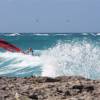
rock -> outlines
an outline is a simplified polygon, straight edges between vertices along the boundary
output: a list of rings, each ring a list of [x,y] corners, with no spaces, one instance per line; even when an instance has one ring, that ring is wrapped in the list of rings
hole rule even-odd
[[[29,95],[29,98],[33,99],[38,100],[38,95],[34,94],[30,94],[32,95]]]
[[[83,85],[75,85],[71,88],[74,89],[78,89],[79,91],[79,93],[81,93],[84,87]]]
[[[67,90],[64,94],[64,96],[71,96],[70,92],[68,91]]]
[[[86,92],[93,92],[94,88],[94,86],[87,86],[84,88],[88,91]]]
[[[58,82],[60,80],[52,78],[48,77],[43,77],[45,78],[42,77],[40,77],[35,80],[39,83],[50,82]]]
[[[15,97],[20,100],[99,100],[100,96],[100,80],[93,80],[87,79],[80,77],[68,76],[70,77],[64,76],[55,78],[43,77],[39,77],[31,76],[33,77],[25,78],[18,78],[12,77],[14,78],[4,77],[0,77],[0,100],[15,100]]]

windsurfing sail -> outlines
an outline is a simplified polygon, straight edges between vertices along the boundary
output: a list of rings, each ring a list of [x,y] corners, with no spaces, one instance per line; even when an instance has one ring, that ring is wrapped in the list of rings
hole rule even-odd
[[[22,52],[21,49],[12,44],[11,44],[6,41],[2,39],[0,39],[0,48],[2,48],[11,52]]]

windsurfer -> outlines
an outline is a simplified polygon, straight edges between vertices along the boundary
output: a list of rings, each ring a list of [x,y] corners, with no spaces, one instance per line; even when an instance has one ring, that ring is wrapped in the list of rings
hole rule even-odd
[[[34,55],[33,52],[33,50],[34,49],[30,48],[26,51],[26,54]]]

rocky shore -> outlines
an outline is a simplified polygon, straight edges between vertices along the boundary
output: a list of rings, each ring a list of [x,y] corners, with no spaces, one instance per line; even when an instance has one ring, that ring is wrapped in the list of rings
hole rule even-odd
[[[0,77],[0,100],[100,100],[100,80],[94,80],[86,79],[82,77],[76,77],[68,76],[70,77],[65,76],[53,78],[45,77],[38,77],[32,76],[34,77],[26,78],[16,78]]]

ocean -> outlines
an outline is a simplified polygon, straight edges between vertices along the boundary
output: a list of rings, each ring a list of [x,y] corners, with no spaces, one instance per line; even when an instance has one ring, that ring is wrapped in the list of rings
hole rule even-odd
[[[33,75],[38,76],[46,76],[51,77],[64,76],[82,76],[86,78],[93,79],[100,79],[100,33],[0,33],[0,39],[3,39],[9,42],[10,43],[15,45],[25,51],[29,48],[33,48],[34,54],[33,56],[31,55],[20,53],[14,53],[2,50],[1,48],[0,50],[0,76],[19,77],[29,77]]]

